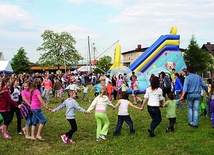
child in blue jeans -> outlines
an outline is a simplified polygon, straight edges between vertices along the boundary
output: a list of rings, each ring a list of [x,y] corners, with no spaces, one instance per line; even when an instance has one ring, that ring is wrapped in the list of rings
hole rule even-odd
[[[121,131],[122,126],[124,121],[129,125],[130,130],[130,134],[134,134],[135,132],[134,128],[133,127],[133,122],[128,112],[128,108],[129,106],[136,109],[141,110],[142,110],[142,109],[134,105],[128,100],[128,96],[129,96],[127,92],[123,92],[122,95],[122,99],[120,99],[117,103],[114,108],[117,108],[119,105],[118,112],[118,119],[115,132],[114,131],[114,136],[119,135]]]

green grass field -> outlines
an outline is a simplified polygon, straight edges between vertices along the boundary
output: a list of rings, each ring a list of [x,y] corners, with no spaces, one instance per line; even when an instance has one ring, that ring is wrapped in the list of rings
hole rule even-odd
[[[165,130],[168,124],[168,120],[166,117],[166,109],[162,108],[161,110],[162,114],[162,123],[155,129],[156,137],[150,138],[147,131],[150,125],[151,119],[146,108],[143,112],[132,108],[129,109],[130,115],[134,123],[134,128],[137,132],[133,135],[130,135],[128,125],[123,124],[121,135],[117,136],[113,136],[117,121],[117,110],[107,109],[107,113],[110,121],[110,125],[108,135],[106,136],[107,140],[96,142],[96,122],[94,116],[94,110],[90,115],[86,115],[77,111],[76,119],[78,127],[77,131],[73,136],[74,144],[66,144],[62,142],[60,136],[69,130],[69,124],[65,117],[65,108],[56,113],[50,113],[44,109],[43,111],[48,121],[43,131],[42,136],[47,140],[43,141],[33,141],[25,139],[23,135],[18,135],[16,132],[16,121],[15,117],[9,128],[9,132],[12,137],[10,140],[6,139],[5,140],[1,134],[0,143],[0,155],[44,155],[42,154],[50,155],[102,155],[131,155],[129,154],[136,155],[170,154],[177,155],[201,155],[212,154],[214,150],[213,143],[214,145],[214,130],[211,124],[211,120],[202,115],[199,120],[199,128],[193,128],[187,125],[187,112],[186,103],[184,103],[184,109],[177,109],[177,122],[175,126],[175,132],[166,133]],[[86,101],[82,101],[81,98],[77,100],[82,107],[86,109],[89,107],[90,103]],[[53,97],[49,106],[50,108],[54,108],[59,105],[54,103]],[[93,92],[89,92],[90,99],[93,99]],[[22,123],[24,127],[25,122],[23,119]],[[130,100],[132,101],[132,96],[129,96]],[[116,104],[115,100],[112,104]],[[81,93],[78,94],[81,97]],[[138,106],[141,106],[139,102]]]

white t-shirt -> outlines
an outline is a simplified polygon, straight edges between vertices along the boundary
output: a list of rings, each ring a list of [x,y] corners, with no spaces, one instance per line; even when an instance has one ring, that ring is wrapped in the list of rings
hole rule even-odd
[[[129,105],[132,104],[131,102],[125,99],[121,99],[118,101],[120,104],[118,110],[118,115],[126,116],[129,115],[128,110]]]
[[[65,89],[70,90],[76,90],[74,91],[81,89],[75,85],[77,84],[72,84],[68,85]]]
[[[151,106],[158,106],[159,108],[160,103],[159,103],[161,99],[162,101],[164,98],[162,94],[163,94],[162,91],[162,90],[163,89],[159,88],[155,90],[152,90],[151,87],[148,87],[146,90],[146,92],[144,96],[144,98],[147,98],[148,100],[148,105]]]

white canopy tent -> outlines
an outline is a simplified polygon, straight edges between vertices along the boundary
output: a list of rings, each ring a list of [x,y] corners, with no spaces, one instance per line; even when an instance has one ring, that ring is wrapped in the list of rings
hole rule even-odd
[[[76,70],[79,72],[90,72],[90,66],[83,66],[79,68]],[[96,67],[97,66],[91,66],[91,70],[93,71]]]
[[[3,73],[13,73],[13,70],[9,61],[0,61],[0,72]]]

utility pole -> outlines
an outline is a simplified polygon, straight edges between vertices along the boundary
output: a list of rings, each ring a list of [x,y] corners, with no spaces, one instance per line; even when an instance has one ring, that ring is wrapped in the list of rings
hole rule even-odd
[[[90,47],[90,40],[88,35],[88,45],[89,57],[89,61],[90,69],[90,73],[92,73],[91,60]]]
[[[94,55],[94,62],[95,60],[95,52],[96,50],[95,43],[93,43],[93,47]]]

